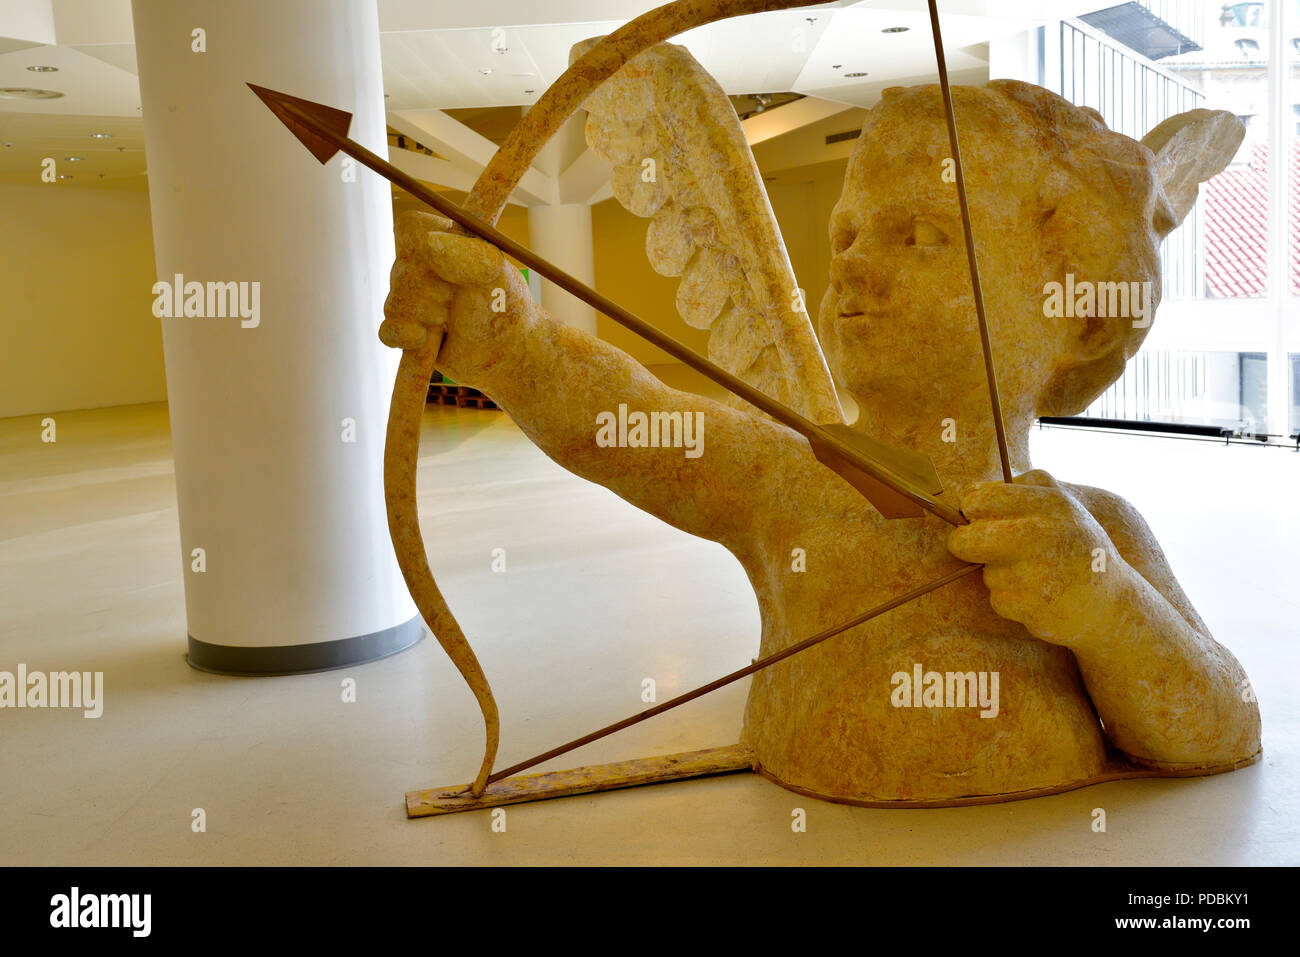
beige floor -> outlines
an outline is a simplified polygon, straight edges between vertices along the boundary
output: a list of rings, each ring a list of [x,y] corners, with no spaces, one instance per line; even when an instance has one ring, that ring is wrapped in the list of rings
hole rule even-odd
[[[951,810],[885,811],[821,804],[747,774],[510,808],[505,833],[493,833],[486,812],[408,822],[400,800],[407,789],[463,781],[476,765],[481,731],[473,699],[430,639],[400,656],[345,671],[289,678],[231,680],[188,669],[178,533],[165,406],[154,405],[60,414],[57,445],[40,444],[38,416],[0,421],[0,670],[100,670],[106,674],[107,704],[99,721],[64,711],[0,710],[0,864],[686,863],[1067,864],[1300,863],[1300,713],[1296,710],[1300,456],[1289,451],[1052,430],[1035,434],[1036,464],[1070,480],[1103,485],[1126,494],[1144,511],[1203,616],[1246,665],[1262,701],[1266,756],[1255,768],[1205,780],[1115,783],[1030,802]],[[756,603],[738,566],[720,547],[676,532],[551,464],[499,413],[442,409],[428,413],[420,477],[423,521],[435,571],[492,679],[504,718],[502,761],[513,761],[637,709],[642,677],[655,677],[661,699],[747,662],[756,650]],[[560,767],[732,743],[746,689],[741,683],[557,761]],[[340,681],[349,675],[359,682],[356,704],[340,701]],[[489,572],[490,551],[507,549],[508,573]],[[791,833],[794,807],[807,808],[807,833]],[[1107,833],[1091,830],[1092,810],[1107,811]],[[195,807],[206,811],[207,833],[190,830]]]

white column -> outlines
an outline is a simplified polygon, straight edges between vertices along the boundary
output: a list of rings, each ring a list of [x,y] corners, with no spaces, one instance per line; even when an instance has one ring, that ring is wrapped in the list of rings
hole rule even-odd
[[[532,206],[528,207],[529,247],[591,288],[595,286],[591,208],[585,203]],[[596,335],[596,311],[548,280],[542,279],[542,305],[550,313],[568,324],[591,334]]]
[[[392,653],[417,642],[424,630],[397,568],[386,525],[381,475],[385,424],[397,356],[376,339],[394,251],[389,184],[360,167],[350,178],[339,155],[322,167],[245,85],[248,81],[355,113],[350,136],[384,156],[386,149],[376,0],[133,0],[157,271],[162,281],[246,283],[260,291],[258,316],[162,318],[163,336],[181,532],[191,664],[223,672],[278,673],[330,668]],[[202,549],[206,570],[194,571],[194,549]]]

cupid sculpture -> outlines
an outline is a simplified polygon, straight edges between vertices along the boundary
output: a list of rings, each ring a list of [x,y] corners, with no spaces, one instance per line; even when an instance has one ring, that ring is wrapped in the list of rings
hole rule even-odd
[[[1099,115],[1030,84],[1006,80],[950,89],[931,0],[941,84],[889,89],[867,115],[831,219],[830,283],[814,324],[805,310],[745,135],[725,94],[684,48],[660,42],[690,26],[757,10],[806,5],[808,1],[686,0],[647,13],[608,37],[578,45],[573,63],[503,145],[461,211],[432,195],[423,197],[498,246],[429,213],[404,214],[380,339],[402,350],[385,458],[390,524],[399,560],[421,612],[478,697],[489,733],[485,759],[472,785],[408,793],[412,817],[747,768],[802,794],[869,806],[936,806],[1018,799],[1123,777],[1200,775],[1236,769],[1260,757],[1260,717],[1243,670],[1196,613],[1139,513],[1113,492],[1065,483],[1031,466],[1026,438],[1035,416],[1076,414],[1115,380],[1147,334],[1160,289],[1159,245],[1193,207],[1199,185],[1229,163],[1245,131],[1231,114],[1196,109],[1164,121],[1139,142],[1109,130]],[[678,528],[725,545],[748,572],[763,617],[759,660],[722,680],[494,775],[498,713],[485,676],[429,573],[415,512],[414,471],[425,388],[434,366],[488,394],[553,460]],[[707,364],[741,381],[740,401],[719,402],[667,387],[621,350],[549,317],[496,246],[519,252],[490,228],[522,169],[577,107],[586,107],[588,143],[613,165],[613,194],[633,214],[650,218],[646,247],[651,267],[679,279],[677,309],[686,323],[709,331]],[[728,748],[527,777],[509,775],[746,674],[754,674],[739,743]],[[656,422],[707,422],[708,451],[692,458],[667,441],[629,450],[607,440],[610,410],[627,407]],[[1100,290],[1068,311],[1044,308],[1050,289]],[[322,162],[347,140],[336,128],[321,149],[295,129]],[[854,399],[860,414],[846,426],[835,382]],[[267,100],[293,128],[312,118]],[[583,295],[623,322],[627,314],[593,293]],[[1145,291],[1118,309],[1119,291]]]

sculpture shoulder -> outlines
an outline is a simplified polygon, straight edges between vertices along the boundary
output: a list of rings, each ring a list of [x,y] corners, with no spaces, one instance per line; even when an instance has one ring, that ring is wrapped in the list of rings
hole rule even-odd
[[[1105,489],[1061,482],[1060,484],[1088,510],[1109,535],[1119,551],[1127,557],[1128,552],[1150,547],[1159,551],[1159,546],[1150,528],[1138,509],[1124,497]]]
[[[1171,603],[1192,627],[1208,635],[1208,629],[1180,585],[1155,535],[1142,515],[1134,505],[1118,494],[1101,488],[1061,483],[1093,516],[1106,532],[1121,557],[1166,599]]]

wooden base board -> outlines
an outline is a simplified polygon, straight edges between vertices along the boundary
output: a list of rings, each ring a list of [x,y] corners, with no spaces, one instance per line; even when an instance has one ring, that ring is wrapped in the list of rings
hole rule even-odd
[[[516,776],[489,785],[482,796],[476,798],[469,794],[468,785],[410,791],[406,795],[407,817],[412,818],[452,813],[685,779],[752,770],[752,751],[738,744],[730,746],[558,771]]]
[[[468,793],[469,784],[406,792],[407,818],[424,817],[721,774],[753,770],[789,791],[829,802],[876,808],[918,809],[956,807],[1009,802],[1057,794],[1093,785],[1126,779],[1197,777],[1229,772],[1256,763],[1263,753],[1225,765],[1200,768],[1150,768],[1115,757],[1106,771],[1094,777],[1046,788],[935,800],[861,800],[821,794],[783,781],[757,765],[752,752],[741,744],[730,746],[508,778],[491,785],[476,799]]]

